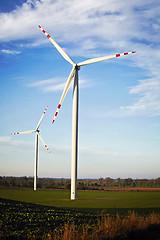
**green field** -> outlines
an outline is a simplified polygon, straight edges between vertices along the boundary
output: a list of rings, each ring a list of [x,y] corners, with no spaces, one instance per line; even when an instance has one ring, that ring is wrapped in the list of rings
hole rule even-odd
[[[91,191],[78,191],[78,201],[72,201],[68,198],[70,198],[70,191],[58,190],[49,191],[43,190],[34,191],[32,190],[8,190],[0,189],[0,197],[24,202],[37,204],[42,205],[58,207],[73,208],[131,208],[160,208],[160,192],[123,192]]]
[[[0,189],[0,239],[2,235],[4,238],[15,239],[24,238],[31,239],[41,239],[41,236],[47,236],[48,233],[60,229],[60,231],[64,229],[64,224],[74,222],[75,226],[82,229],[88,223],[91,229],[98,223],[98,219],[102,217],[102,215],[115,217],[117,213],[122,217],[127,216],[129,211],[133,211],[142,216],[146,216],[153,212],[160,214],[160,192],[122,192],[88,191],[78,191],[78,201],[72,201],[69,199],[70,195],[70,191],[56,190],[39,190],[35,192],[32,190],[18,189],[20,190],[6,189]]]

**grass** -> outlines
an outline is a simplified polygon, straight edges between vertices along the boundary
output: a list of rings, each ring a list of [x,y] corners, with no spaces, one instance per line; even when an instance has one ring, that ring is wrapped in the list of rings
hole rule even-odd
[[[151,231],[150,227],[157,226],[156,231],[159,231],[160,225],[160,192],[115,192],[93,191],[78,191],[78,201],[73,201],[69,200],[70,195],[70,191],[53,191],[39,190],[37,191],[20,189],[18,190],[0,189],[0,239],[42,239],[67,240],[72,239],[76,240],[83,239],[111,239],[111,236],[115,236],[112,239],[125,239],[125,235],[128,236],[132,232],[136,233],[140,231]],[[87,238],[87,236],[92,236],[92,238]],[[137,236],[132,239],[138,239]],[[148,239],[144,237],[140,239]],[[110,232],[111,235],[106,235]],[[152,234],[156,233],[154,230]],[[108,228],[111,230],[108,232]]]
[[[133,212],[128,215],[122,218],[117,214],[116,217],[106,216],[99,219],[97,224],[90,227],[90,225],[83,226],[83,228],[76,228],[75,224],[65,224],[63,231],[53,231],[53,233],[48,235],[49,238],[44,239],[65,240],[105,240],[109,239],[116,240],[122,240],[126,239],[133,240],[143,239],[147,240],[154,239],[159,239],[160,227],[159,229],[160,219],[160,215],[155,214],[151,214],[147,217],[140,217]]]
[[[78,191],[78,201],[69,201],[70,195],[70,191],[64,191],[56,190],[52,191],[40,190],[36,191],[30,190],[12,190],[0,189],[0,197],[20,201],[37,204],[49,206],[59,207],[72,208],[111,208],[160,208],[160,192],[116,192],[94,191]]]
[[[0,209],[1,235],[6,237],[10,237],[10,239],[14,239],[16,237],[30,236],[31,237],[35,236],[39,238],[43,235],[56,230],[63,229],[64,224],[67,223],[69,224],[74,222],[76,226],[81,227],[89,222],[90,222],[91,227],[94,222],[96,222],[97,218],[100,214],[93,212],[89,211],[79,211],[75,209],[58,208],[22,202],[8,199],[0,198]]]

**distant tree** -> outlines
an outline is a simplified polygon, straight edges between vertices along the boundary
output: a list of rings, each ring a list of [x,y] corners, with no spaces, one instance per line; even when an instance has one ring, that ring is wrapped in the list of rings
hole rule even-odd
[[[128,178],[124,180],[124,183],[125,187],[131,187],[132,182],[133,182],[132,178]]]
[[[106,179],[105,177],[106,186],[108,186],[108,187],[113,185],[113,179],[109,177],[107,177]]]
[[[1,177],[0,182],[0,186],[2,186],[9,187],[9,183],[5,177]]]
[[[9,185],[12,187],[15,187],[16,186],[16,182],[15,177],[10,177],[9,181]]]
[[[121,185],[121,179],[119,178],[117,178],[115,182],[117,187],[120,187]]]
[[[100,184],[101,185],[102,185],[104,180],[102,179],[104,178],[99,178],[99,180],[98,180]]]
[[[87,188],[85,182],[81,181],[78,181],[77,185],[77,189],[80,190],[86,190]]]
[[[65,189],[71,189],[71,183],[69,183],[67,182],[65,186]]]
[[[114,180],[112,178],[108,177],[106,179],[105,177],[105,181],[108,183],[110,183]]]

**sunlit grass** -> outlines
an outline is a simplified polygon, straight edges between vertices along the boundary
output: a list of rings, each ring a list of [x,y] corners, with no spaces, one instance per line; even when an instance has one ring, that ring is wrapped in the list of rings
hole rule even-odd
[[[70,201],[70,191],[60,190],[49,191],[45,190],[39,190],[36,192],[32,190],[8,190],[0,189],[0,197],[9,198],[7,199],[17,200],[25,202],[39,204],[49,206],[61,207],[82,208],[160,208],[160,192],[116,192],[94,191],[78,191],[78,201]]]
[[[78,191],[78,201],[70,201],[70,191],[53,191],[39,190],[35,192],[32,190],[4,190],[0,190],[0,208],[1,212],[0,219],[0,238],[19,239],[17,238],[40,239],[53,239],[58,240],[62,239],[67,240],[72,239],[76,240],[81,239],[111,239],[111,237],[119,239],[122,234],[123,238],[127,234],[148,228],[153,225],[160,226],[160,192],[115,192],[93,191]],[[88,236],[92,236],[92,238],[88,238]]]
[[[112,239],[112,240],[117,239],[130,239],[150,239],[152,233],[153,233],[159,229],[160,221],[160,214],[151,214],[146,217],[139,216],[132,212],[124,217],[120,217],[117,213],[116,217],[107,216],[103,216],[98,220],[97,224],[88,224],[78,229],[74,223],[70,224],[70,223],[65,224],[63,228],[57,229],[48,235],[45,239],[64,240],[89,240],[93,239],[97,240]]]

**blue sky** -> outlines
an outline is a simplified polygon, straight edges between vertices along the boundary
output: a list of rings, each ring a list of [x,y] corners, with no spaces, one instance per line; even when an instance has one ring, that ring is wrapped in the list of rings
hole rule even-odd
[[[159,178],[160,160],[160,68],[160,1],[146,0],[129,1],[125,0],[87,0],[76,1],[70,0],[66,1],[62,0],[26,0],[9,0],[0,2],[0,24],[1,28],[0,39],[0,93],[1,109],[0,132],[0,176],[33,176],[34,162],[34,133],[30,134],[10,136],[12,132],[34,130],[44,110],[48,104],[48,108],[40,127],[40,133],[50,149],[50,155],[39,141],[39,166],[38,173],[39,177],[57,177],[70,178],[71,152],[72,104],[72,85],[68,92],[54,124],[51,124],[65,84],[72,67],[58,52],[37,26],[41,25],[50,35],[69,55],[77,63],[90,58],[103,56],[132,51],[137,53],[81,67],[79,74],[80,86],[79,111],[79,144],[78,167],[78,178],[120,177],[145,178]]]

